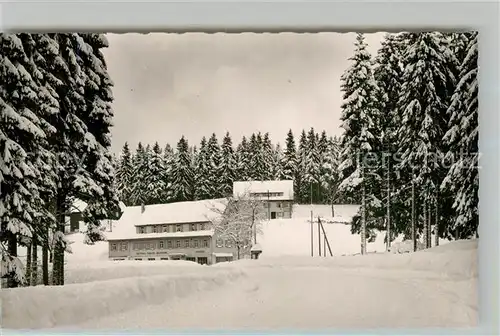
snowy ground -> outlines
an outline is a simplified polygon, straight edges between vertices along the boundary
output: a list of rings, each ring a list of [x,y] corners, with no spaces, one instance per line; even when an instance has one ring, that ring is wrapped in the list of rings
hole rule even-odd
[[[315,222],[313,226],[313,241],[314,255],[318,255],[318,233],[319,229],[317,223],[318,215],[322,218],[323,224],[332,252],[335,256],[359,254],[361,249],[360,245],[361,239],[359,234],[351,234],[351,226],[342,223],[348,221],[357,213],[359,206],[355,205],[334,205],[334,216],[332,218],[331,205],[294,205],[293,210],[293,214],[291,219],[277,219],[268,221],[263,224],[263,235],[257,239],[263,248],[262,258],[286,256],[311,256],[311,226],[310,222],[311,210],[313,211],[313,218]],[[386,252],[386,247],[384,242],[385,232],[379,232],[375,241],[367,244],[367,253]],[[323,239],[321,239],[321,254],[325,253]],[[448,244],[447,240],[440,239],[440,245]],[[396,242],[401,241],[402,237],[396,240]],[[432,240],[434,243],[434,236]]]
[[[126,330],[143,328],[235,330],[305,329],[399,327],[469,327],[477,325],[477,241],[460,241],[429,250],[403,255],[380,254],[331,258],[309,257],[271,257],[260,260],[247,260],[208,266],[174,267],[164,264],[166,274],[144,277],[132,277],[69,285],[62,288],[42,287],[2,290],[3,310],[3,328],[56,328],[49,331],[65,330],[100,329]]]

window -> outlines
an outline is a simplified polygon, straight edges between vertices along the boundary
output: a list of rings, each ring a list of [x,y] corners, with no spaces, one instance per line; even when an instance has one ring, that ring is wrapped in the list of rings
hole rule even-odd
[[[176,232],[182,232],[182,225],[176,225]]]
[[[282,208],[282,203],[280,202],[277,203],[278,208]]]
[[[191,224],[191,231],[197,231],[196,224]]]
[[[163,226],[162,231],[164,232],[168,232],[168,226],[164,225],[166,226]]]
[[[127,251],[128,249],[128,244],[126,243],[121,243],[121,248],[120,246],[121,251]]]
[[[159,244],[159,249],[164,249],[164,241],[160,241]]]
[[[196,262],[196,258],[194,257],[186,257],[185,261],[186,260],[187,261]]]
[[[203,265],[208,264],[208,258],[206,257],[198,257],[198,263]]]
[[[217,239],[216,243],[216,247],[220,248],[224,246],[224,243],[222,239]]]
[[[148,261],[154,261],[156,259],[154,258],[148,258]]]
[[[170,260],[167,258],[160,258],[160,260]]]
[[[151,250],[155,249],[155,243],[151,243],[153,242],[149,243],[146,243],[146,249]]]
[[[199,247],[199,243],[198,239],[195,239],[194,242],[194,247],[197,248]]]
[[[226,248],[231,248],[232,246],[232,244],[231,239],[230,241],[229,239],[225,241],[225,244]]]
[[[173,247],[172,241],[170,240],[168,240],[167,243],[167,248],[170,249]]]
[[[117,249],[117,245],[118,244],[115,243],[111,244],[111,249],[112,251],[116,251]]]
[[[135,258],[135,260],[142,260],[142,258]]]
[[[200,226],[200,230],[205,230],[206,228],[205,223],[201,223]]]
[[[152,226],[152,231],[153,233],[157,233],[157,227],[156,226]]]
[[[133,243],[133,250],[137,250],[138,248],[137,243]]]
[[[209,247],[209,243],[208,239],[204,239],[203,242],[203,247]]]
[[[176,248],[180,248],[181,246],[181,242],[182,241],[178,240],[176,242]]]
[[[139,233],[143,234],[146,233],[146,228],[144,227],[140,227],[139,229]]]
[[[189,240],[184,240],[184,248],[189,248]]]

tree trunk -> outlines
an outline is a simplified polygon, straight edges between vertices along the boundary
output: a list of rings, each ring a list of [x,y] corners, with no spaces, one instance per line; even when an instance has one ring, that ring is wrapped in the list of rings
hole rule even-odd
[[[415,187],[415,176],[414,171],[412,171],[411,192],[412,205],[411,214],[411,222],[412,236],[413,250],[417,252],[417,244],[416,225],[416,220],[415,215],[416,217],[416,212]]]
[[[31,282],[32,286],[36,286],[38,283],[38,238],[35,234],[33,237],[32,244],[32,265]]]
[[[387,167],[387,214],[386,223],[387,239],[386,246],[387,244],[386,250],[388,251],[390,250],[391,242],[391,218],[390,214],[391,208],[391,193],[390,172],[390,163],[388,160]]]
[[[31,283],[32,263],[32,240],[30,240],[26,247],[27,254],[26,257],[26,266],[25,275],[26,279],[25,280],[25,285],[30,287]]]
[[[17,245],[18,241],[16,235],[9,232],[7,235],[8,235],[8,255],[13,258],[17,258]],[[19,287],[20,283],[19,279],[17,279],[15,272],[11,272],[7,277],[7,286],[8,288],[12,288]]]
[[[422,206],[423,206],[423,228],[424,240],[426,248],[428,247],[428,242],[429,240],[427,227],[428,223],[427,204],[427,200],[425,195],[424,193],[424,198]]]
[[[435,242],[435,246],[439,246],[439,238],[440,234],[439,229],[439,220],[438,213],[439,215],[438,208],[439,210],[438,201],[438,191],[436,191],[435,204],[435,215],[434,226]]]
[[[361,229],[361,254],[364,255],[366,254],[366,199],[365,178],[365,174],[363,165],[361,165],[362,187],[362,208]]]
[[[428,215],[427,222],[427,248],[431,248],[432,246],[432,202],[432,198],[429,198],[429,200],[427,204],[427,211]]]
[[[49,262],[49,252],[48,245],[49,241],[48,240],[49,234],[48,236],[49,229],[47,228],[46,232],[46,237],[44,241],[42,243],[42,272],[43,284],[46,286],[50,285],[49,284],[49,268],[48,270]]]
[[[60,239],[56,239],[54,247],[53,268],[53,285],[64,285],[64,254],[65,248],[64,244]],[[66,209],[65,204],[65,194],[59,191],[57,196],[56,217],[56,233],[59,235],[64,234],[65,218]]]

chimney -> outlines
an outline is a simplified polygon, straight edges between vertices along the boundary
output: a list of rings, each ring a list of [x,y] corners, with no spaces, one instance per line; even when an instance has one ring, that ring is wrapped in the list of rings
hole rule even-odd
[[[145,212],[145,204],[143,203],[141,203],[141,214]]]

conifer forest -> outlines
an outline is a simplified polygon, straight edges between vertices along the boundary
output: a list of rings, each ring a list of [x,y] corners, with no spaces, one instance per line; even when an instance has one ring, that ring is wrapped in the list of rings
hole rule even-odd
[[[258,132],[235,138],[229,128],[225,134],[215,134],[209,129],[201,140],[181,136],[177,143],[140,143],[132,148],[125,142],[120,153],[113,154],[111,133],[113,118],[113,86],[102,51],[108,44],[105,34],[87,33],[35,33],[0,34],[0,115],[0,207],[2,274],[10,287],[25,285],[25,268],[17,257],[18,246],[25,246],[35,254],[42,247],[42,284],[64,285],[64,254],[67,244],[64,233],[64,218],[74,200],[79,199],[89,204],[84,213],[88,245],[105,238],[100,228],[99,220],[112,218],[119,210],[119,201],[131,206],[231,197],[233,181],[266,180],[294,180],[295,202],[303,204],[360,204],[360,213],[354,218],[352,233],[361,233],[363,247],[377,232],[386,231],[389,241],[402,234],[408,239],[422,239],[427,247],[435,245],[430,236],[452,239],[477,238],[478,218],[479,153],[478,144],[478,58],[477,33],[404,32],[385,35],[377,55],[369,54],[364,34],[357,34],[350,65],[342,75],[341,130],[336,134],[310,127],[305,113],[303,130],[299,133],[273,134]]]

